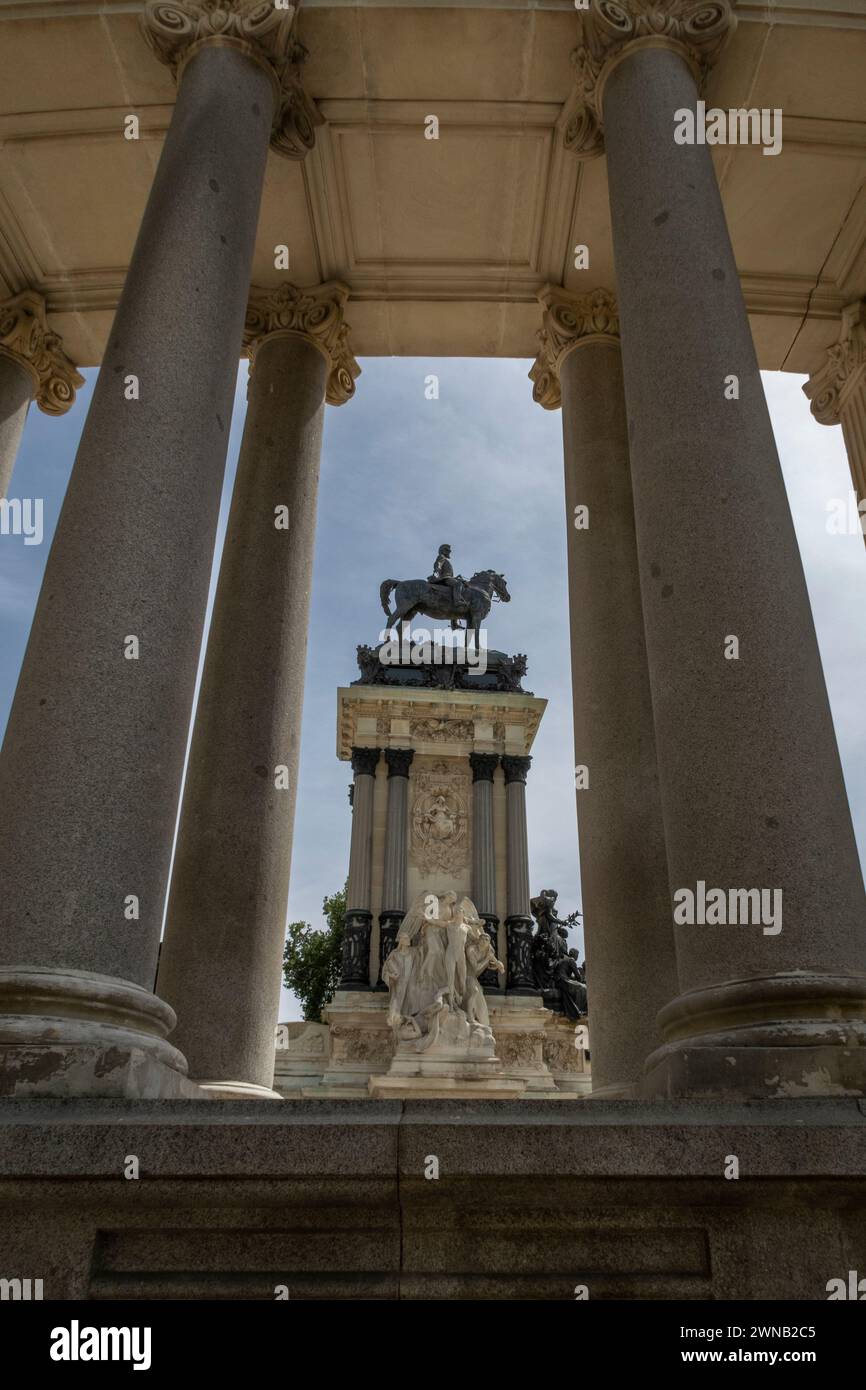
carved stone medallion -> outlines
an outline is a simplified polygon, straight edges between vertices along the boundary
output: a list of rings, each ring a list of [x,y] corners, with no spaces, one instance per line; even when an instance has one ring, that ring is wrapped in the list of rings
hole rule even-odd
[[[467,865],[469,856],[468,781],[461,773],[449,770],[446,763],[440,762],[430,768],[419,770],[413,781],[414,793],[410,855],[412,862],[425,872],[443,871],[457,874]]]

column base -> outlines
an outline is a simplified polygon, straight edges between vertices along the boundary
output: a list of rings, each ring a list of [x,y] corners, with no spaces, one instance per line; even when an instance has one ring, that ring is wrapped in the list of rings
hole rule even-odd
[[[346,913],[344,924],[342,975],[339,985],[339,991],[370,993],[372,988],[369,977],[370,965],[370,946],[372,926],[372,913],[366,910],[352,909]]]
[[[866,1096],[866,976],[828,976],[792,971],[787,974],[732,982],[684,994],[663,1009],[657,1018],[666,1042],[647,1059],[638,1093],[642,1098],[740,1100]]]
[[[58,971],[40,967],[0,968],[0,1097],[65,1097],[82,1096],[135,1099],[198,1098],[199,1090],[188,1078],[185,1057],[165,1039],[177,1022],[173,1009],[152,993],[128,981],[78,970]]]
[[[505,922],[507,937],[507,995],[542,998],[542,991],[535,986],[532,958],[532,943],[534,924],[531,917],[516,914],[506,917]]]

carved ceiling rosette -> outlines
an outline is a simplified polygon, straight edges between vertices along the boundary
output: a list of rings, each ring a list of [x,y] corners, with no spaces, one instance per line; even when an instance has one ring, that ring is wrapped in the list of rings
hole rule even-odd
[[[536,295],[544,310],[542,326],[537,335],[540,344],[538,355],[528,375],[533,382],[533,399],[546,409],[557,409],[561,406],[560,369],[565,355],[584,340],[619,341],[619,319],[616,299],[608,290],[597,289],[588,294],[579,295],[557,286],[548,285]]]
[[[343,318],[343,309],[349,295],[349,287],[339,282],[329,282],[313,288],[301,288],[285,282],[273,289],[252,288],[245,323],[243,344],[254,365],[257,348],[265,338],[276,333],[294,333],[308,338],[325,356],[329,370],[326,394],[327,403],[338,405],[350,399],[355,389],[354,382],[361,371],[349,347],[349,327]]]
[[[61,337],[48,328],[44,298],[34,291],[24,291],[0,304],[0,354],[10,357],[28,370],[34,380],[34,397],[41,410],[50,415],[63,415],[74,402],[77,389],[84,385],[84,378],[63,351]]]
[[[414,793],[410,855],[412,862],[426,873],[439,872],[458,874],[468,863],[469,847],[468,781],[462,773],[449,771],[443,763],[419,772],[414,777]]]
[[[629,46],[666,47],[681,53],[692,69],[699,88],[733,32],[736,22],[728,0],[590,0],[589,9],[579,15],[580,41],[571,56],[576,82],[573,102],[574,112],[566,124],[563,137],[566,148],[583,158],[592,158],[603,151],[603,126],[602,101],[604,84],[612,68]]]
[[[272,0],[147,0],[141,22],[145,39],[158,58],[169,66],[177,81],[185,64],[204,44],[221,44],[238,49],[267,69],[275,87],[275,116],[270,145],[276,152],[292,159],[303,159],[315,143],[315,128],[324,121],[303,87],[299,72],[308,53],[295,34],[298,5],[278,10]]]

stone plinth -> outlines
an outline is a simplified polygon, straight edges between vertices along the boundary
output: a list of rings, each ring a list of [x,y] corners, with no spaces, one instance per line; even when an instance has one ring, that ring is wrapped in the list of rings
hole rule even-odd
[[[554,1080],[558,1093],[577,1099],[588,1096],[592,1088],[592,1081],[589,1058],[586,1045],[581,1043],[581,1027],[559,1014],[549,1013],[544,1031],[543,1052],[544,1061]]]
[[[276,1031],[276,1049],[273,1088],[285,1098],[299,1098],[308,1091],[312,1091],[320,1085],[323,1071],[327,1063],[330,1043],[328,1025],[304,1021],[279,1024]]]
[[[369,1078],[388,1069],[394,1050],[392,1033],[387,1023],[388,993],[366,993],[339,990],[324,1012],[330,1035],[330,1046],[327,1061],[316,1094],[332,1099],[367,1099]]]
[[[508,995],[497,1000],[490,1008],[490,1019],[496,1041],[496,1052],[500,1059],[504,1077],[524,1083],[523,1097],[527,1099],[556,1096],[556,1084],[543,1055],[547,1026],[553,1015],[541,1003],[540,999],[514,995]]]
[[[44,1300],[272,1300],[278,1283],[296,1300],[558,1300],[574,1305],[576,1284],[586,1284],[590,1300],[827,1300],[828,1281],[866,1270],[866,1116],[856,1100],[767,1102],[744,1105],[617,1101],[565,1106],[536,1100],[515,1105],[447,1101],[283,1102],[36,1101],[0,1103],[0,1265],[5,1273],[44,1276]],[[128,1154],[144,1155],[142,1182],[123,1182],[123,1160]],[[739,1180],[725,1180],[726,1155],[739,1157]],[[439,1180],[424,1177],[430,1154],[439,1159]]]

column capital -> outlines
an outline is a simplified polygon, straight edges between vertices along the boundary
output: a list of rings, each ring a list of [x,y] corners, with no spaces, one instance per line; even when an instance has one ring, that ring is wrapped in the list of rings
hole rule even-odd
[[[385,751],[385,758],[388,769],[388,778],[397,777],[408,778],[410,765],[414,757],[414,749],[388,748]]]
[[[484,781],[493,782],[494,773],[499,763],[499,755],[492,753],[485,753],[472,751],[469,758],[472,774],[473,783]]]
[[[665,48],[679,53],[691,68],[699,89],[737,25],[729,0],[590,0],[589,8],[579,15],[580,40],[571,57],[576,76],[575,90],[565,113],[564,146],[582,158],[591,158],[603,152],[603,88],[613,68],[635,48]]]
[[[0,355],[12,358],[28,371],[34,382],[34,398],[45,413],[56,415],[64,414],[74,402],[77,389],[84,385],[84,379],[64,352],[60,336],[49,329],[44,298],[35,291],[27,290],[0,303]]]
[[[302,86],[299,72],[308,52],[296,37],[297,3],[278,10],[271,0],[147,0],[140,24],[146,41],[159,60],[168,65],[178,82],[186,64],[205,44],[232,47],[262,66],[272,78],[275,103],[271,147],[275,152],[295,160],[303,159],[315,143],[315,130],[324,120]]]
[[[503,755],[501,761],[505,776],[506,785],[516,782],[525,784],[532,760],[530,756]]]
[[[352,748],[351,763],[355,776],[364,775],[375,776],[381,751],[378,747],[368,748]]]
[[[802,388],[809,400],[811,412],[818,422],[825,425],[841,424],[842,413],[847,402],[866,382],[866,300],[858,300],[843,308],[839,340],[827,350],[825,363]]]
[[[273,288],[251,287],[243,339],[244,352],[249,355],[254,367],[256,353],[265,340],[274,334],[302,336],[311,342],[324,356],[328,365],[326,399],[331,406],[343,404],[354,395],[354,382],[361,372],[349,345],[349,327],[344,318],[344,307],[351,291],[340,281],[330,281],[315,287],[299,287],[287,281]]]
[[[537,335],[540,346],[535,362],[528,375],[533,382],[533,399],[547,410],[557,409],[561,406],[560,371],[562,363],[570,351],[584,344],[603,342],[619,344],[619,319],[616,297],[603,287],[582,296],[556,285],[547,285],[536,295],[544,310],[541,328]]]

